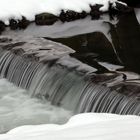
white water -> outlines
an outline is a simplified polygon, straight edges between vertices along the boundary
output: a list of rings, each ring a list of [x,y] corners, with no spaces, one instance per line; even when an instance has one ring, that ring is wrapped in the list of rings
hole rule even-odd
[[[16,87],[12,84],[8,82],[8,81],[4,79],[0,79],[0,133],[6,132],[11,129],[16,127],[19,126],[27,124],[36,124],[55,123],[60,124],[64,123],[71,117],[72,113],[61,108],[56,107],[51,105],[50,104],[49,102],[40,100],[38,99],[30,98],[26,91]]]

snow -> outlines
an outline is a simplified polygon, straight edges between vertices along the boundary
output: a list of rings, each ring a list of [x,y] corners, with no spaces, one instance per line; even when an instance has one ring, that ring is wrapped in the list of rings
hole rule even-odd
[[[37,14],[39,14],[45,12],[51,13],[57,16],[59,15],[62,9],[65,10],[72,10],[77,12],[81,12],[84,11],[89,12],[90,10],[90,5],[100,4],[104,5],[99,9],[102,11],[107,11],[109,7],[109,2],[113,3],[114,7],[117,0],[0,0],[0,18],[4,23],[8,25],[9,23],[9,19],[12,18],[16,20],[23,18],[21,17],[23,16],[27,18],[28,20],[33,21],[34,21],[36,13]]]
[[[140,132],[139,134],[140,126],[140,117],[136,116],[125,116],[109,114],[95,113],[86,113],[84,114],[80,114],[72,117],[67,123],[63,125],[49,124],[38,125],[34,126],[35,125],[26,126],[22,126],[14,129],[10,131],[6,134],[1,134],[0,136],[0,140],[51,140],[82,140],[112,140],[119,140],[117,139],[124,140],[139,140],[140,138]]]

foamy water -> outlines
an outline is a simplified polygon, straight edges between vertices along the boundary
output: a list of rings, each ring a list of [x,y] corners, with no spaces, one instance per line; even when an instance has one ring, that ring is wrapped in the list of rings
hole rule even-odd
[[[50,103],[46,101],[38,100],[40,99],[30,98],[29,93],[26,91],[17,87],[10,83],[5,79],[0,79],[0,133],[3,133],[9,131],[9,130],[18,126],[29,124],[41,124],[52,123],[61,124],[65,123],[71,116],[73,114],[69,111],[67,111],[62,108],[57,107],[50,105]]]

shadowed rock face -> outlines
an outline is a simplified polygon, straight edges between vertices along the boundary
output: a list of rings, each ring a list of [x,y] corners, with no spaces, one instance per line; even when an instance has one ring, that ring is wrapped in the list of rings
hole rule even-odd
[[[120,19],[116,27],[110,25],[111,29],[110,32],[112,37],[112,41],[114,45],[116,52],[117,52],[123,66],[124,64],[126,68],[127,69],[131,71],[134,71],[138,73],[140,73],[139,61],[140,59],[139,55],[140,51],[139,47],[140,43],[140,31],[139,24],[137,20],[134,12],[132,12],[123,16],[120,16],[119,19]]]
[[[47,38],[58,42],[59,42],[68,46],[72,48],[77,51],[73,54],[70,55],[74,57],[75,57],[85,63],[94,67],[95,67],[97,61],[94,61],[97,59],[101,61],[109,62],[113,64],[122,65],[125,67],[124,70],[132,71],[138,73],[140,73],[139,61],[140,59],[139,55],[140,51],[139,47],[140,43],[140,31],[139,24],[135,14],[133,10],[132,12],[121,15],[118,16],[118,22],[114,24],[110,22],[103,21],[101,26],[106,26],[107,30],[108,29],[107,33],[103,31],[101,32],[98,31],[98,27],[96,32],[90,33],[77,35],[69,37],[53,38]],[[101,69],[101,72],[105,72],[104,69]],[[99,67],[96,68],[99,69]]]

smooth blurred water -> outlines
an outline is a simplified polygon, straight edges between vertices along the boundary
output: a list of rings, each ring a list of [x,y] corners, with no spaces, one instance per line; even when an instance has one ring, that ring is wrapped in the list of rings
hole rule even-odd
[[[3,133],[8,131],[9,130],[18,126],[29,124],[38,124],[53,123],[62,124],[64,123],[71,117],[72,113],[61,108],[50,105],[51,104],[47,101],[43,101],[38,99],[32,98],[30,98],[26,91],[16,87],[5,79],[0,79],[0,133]]]

